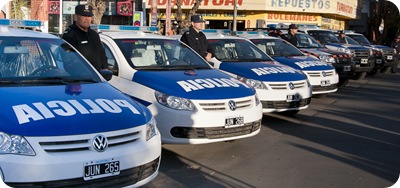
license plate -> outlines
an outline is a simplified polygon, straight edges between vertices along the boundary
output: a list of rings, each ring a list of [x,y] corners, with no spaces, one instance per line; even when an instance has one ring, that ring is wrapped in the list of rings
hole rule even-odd
[[[343,69],[343,71],[351,71],[351,66],[344,66]]]
[[[387,56],[387,60],[392,60],[393,58],[393,56]]]
[[[300,99],[299,95],[295,94],[296,95],[287,95],[286,103],[287,102],[296,102],[300,100]]]
[[[359,63],[363,64],[367,64],[368,63],[368,59],[361,59],[361,62]]]
[[[376,64],[381,64],[382,63],[382,59],[376,59]]]
[[[229,117],[225,119],[225,127],[227,128],[229,127],[240,126],[244,125],[244,117],[242,116],[239,116],[235,117]]]
[[[330,86],[331,84],[330,85],[330,80],[324,80],[326,81],[321,81],[321,86]]]
[[[103,160],[99,161],[94,161],[86,162],[84,166],[84,180],[91,180],[105,177],[112,176],[120,174],[120,165],[119,161],[107,160]]]

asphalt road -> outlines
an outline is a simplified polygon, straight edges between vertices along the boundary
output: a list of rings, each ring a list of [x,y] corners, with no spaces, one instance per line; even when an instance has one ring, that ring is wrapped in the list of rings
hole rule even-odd
[[[254,137],[238,140],[230,143],[226,142],[200,145],[163,145],[162,158],[159,174],[156,179],[144,186],[149,188],[168,187],[255,187],[288,188],[325,188],[329,187],[352,188],[382,188],[391,186],[399,179],[400,169],[400,73],[394,74],[388,73],[366,78],[359,81],[351,80],[346,87],[340,88],[338,92],[330,94],[323,98],[313,98],[310,107],[293,117],[288,117],[277,114],[264,115],[262,128],[260,133]]]

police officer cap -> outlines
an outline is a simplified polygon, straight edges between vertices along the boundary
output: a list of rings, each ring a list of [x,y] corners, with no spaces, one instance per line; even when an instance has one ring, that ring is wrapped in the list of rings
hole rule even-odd
[[[92,12],[93,10],[92,6],[88,5],[77,5],[75,8],[75,13],[76,15],[87,16],[93,16],[93,12]]]
[[[203,19],[202,15],[192,15],[191,18],[191,22],[196,22],[194,23],[199,22],[205,22]]]
[[[343,30],[339,30],[338,33],[339,34],[345,34]]]
[[[290,24],[289,27],[289,29],[298,29],[298,26],[295,24]]]

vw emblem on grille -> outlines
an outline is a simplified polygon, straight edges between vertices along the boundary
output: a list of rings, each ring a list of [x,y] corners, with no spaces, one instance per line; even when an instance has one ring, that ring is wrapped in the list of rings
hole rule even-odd
[[[236,109],[236,103],[232,100],[231,99],[228,103],[228,105],[230,109],[230,110],[235,111]]]
[[[106,150],[108,146],[108,141],[106,137],[102,135],[96,135],[93,140],[93,141],[92,145],[95,150],[99,152],[102,152]]]
[[[296,87],[294,85],[291,81],[289,84],[289,88],[292,90]]]
[[[322,72],[323,77],[326,77],[327,75],[325,71]]]

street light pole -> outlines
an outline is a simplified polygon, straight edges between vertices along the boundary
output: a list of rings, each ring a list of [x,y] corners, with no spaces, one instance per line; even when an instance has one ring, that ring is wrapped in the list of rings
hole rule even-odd
[[[142,4],[143,14],[143,26],[147,26],[146,22],[147,18],[145,17],[147,16],[146,13],[147,15],[146,10],[146,0],[143,0]]]
[[[236,32],[237,30],[237,2],[238,4],[237,0],[234,0],[234,8],[233,23],[233,32]]]

